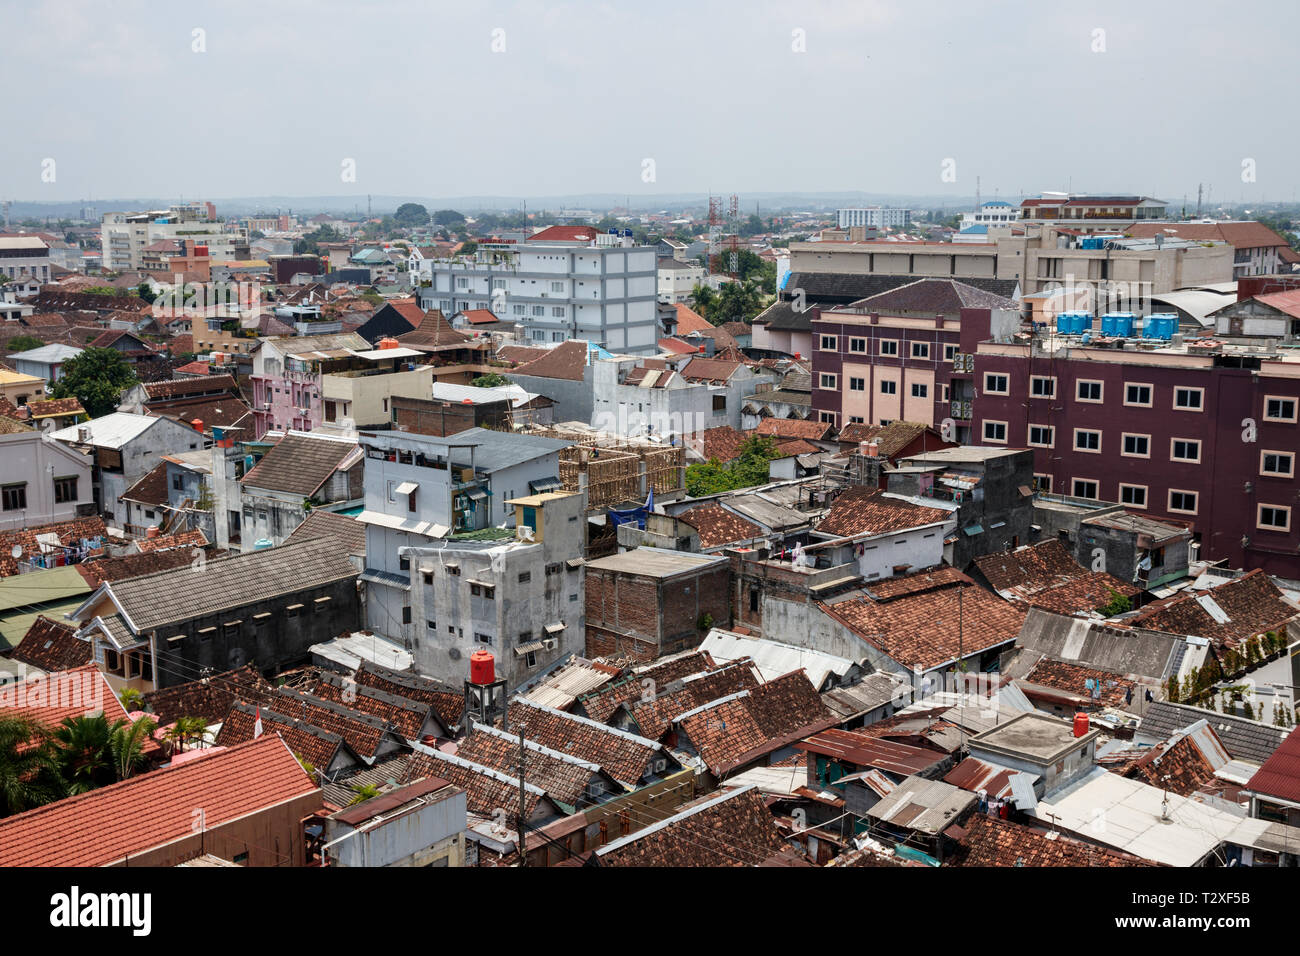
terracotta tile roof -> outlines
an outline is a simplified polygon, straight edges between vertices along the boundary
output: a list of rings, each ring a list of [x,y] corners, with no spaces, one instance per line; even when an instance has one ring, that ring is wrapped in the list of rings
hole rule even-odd
[[[569,807],[576,807],[585,797],[589,781],[601,771],[571,758],[565,760],[550,750],[528,748],[525,756],[526,780],[544,791],[554,800]],[[517,734],[479,730],[474,730],[459,743],[456,754],[460,758],[495,769],[509,776],[517,776],[519,759],[519,738]],[[613,781],[614,793],[621,792]],[[531,742],[526,733],[525,742]]]
[[[413,321],[415,328],[411,331],[397,336],[397,340],[405,347],[419,349],[433,349],[474,343],[472,337],[454,328],[439,309],[433,309],[426,313],[420,314]],[[417,306],[412,306],[416,313],[420,313]]]
[[[1293,730],[1278,748],[1251,778],[1247,785],[1248,790],[1262,795],[1275,797],[1292,802],[1300,802],[1300,731]]]
[[[362,662],[354,676],[359,686],[371,687],[402,697],[430,705],[444,726],[450,728],[458,725],[464,710],[464,692],[433,679],[406,672],[398,672],[370,662]]]
[[[0,866],[102,866],[192,835],[195,807],[203,806],[206,826],[211,829],[300,797],[320,792],[279,737],[270,736],[167,769],[154,771],[0,821]]]
[[[168,550],[145,552],[113,558],[103,558],[76,565],[77,570],[93,589],[106,581],[115,581],[157,572],[190,563],[193,558],[188,549],[174,548]]]
[[[829,512],[815,528],[820,533],[846,537],[865,534],[874,535],[893,533],[949,521],[953,514],[947,510],[918,505],[906,500],[890,497],[876,489],[863,486],[849,486],[835,499]]]
[[[1140,593],[1140,588],[1104,572],[1085,572],[1075,579],[1038,592],[1029,598],[1030,604],[1058,613],[1068,615],[1100,609],[1111,601],[1115,593],[1130,597]]]
[[[462,312],[467,321],[472,324],[489,324],[496,323],[500,321],[499,317],[489,309],[470,309]]]
[[[216,739],[216,746],[233,747],[268,738],[280,738],[295,757],[303,759],[320,771],[327,771],[341,754],[356,759],[341,735],[326,731],[306,721],[262,708],[261,713],[263,736],[255,738],[258,710],[256,705],[236,701],[225,716]]]
[[[589,226],[577,226],[555,225],[544,229],[526,238],[524,242],[550,241],[587,243],[595,240],[598,230]]]
[[[658,339],[657,345],[660,351],[671,352],[680,355],[693,354],[698,352],[701,347],[684,341],[679,338],[671,337]]]
[[[505,811],[512,827],[519,807],[519,790],[517,772],[501,771],[445,754],[434,755],[418,751],[408,762],[399,784],[403,785],[422,779],[441,778],[465,791],[467,812],[492,819],[496,817],[498,809]],[[524,814],[529,817],[535,813],[542,798],[536,787],[526,787]]]
[[[393,724],[385,718],[372,716],[363,709],[350,704],[338,704],[317,696],[282,686],[274,693],[261,699],[263,714],[269,710],[307,723],[322,730],[339,735],[357,755],[368,761],[378,756],[386,737],[394,732]]]
[[[218,395],[222,393],[237,394],[238,390],[234,377],[228,374],[216,374],[200,378],[184,378],[144,383],[140,386],[145,390],[148,404],[197,395]]]
[[[193,427],[196,422],[203,422],[203,432],[210,434],[213,426],[229,428],[241,425],[246,428],[251,426],[252,408],[239,397],[230,395],[205,401],[168,404],[164,406],[152,404],[146,408],[150,415],[181,421]]]
[[[747,787],[712,795],[685,808],[663,821],[605,845],[596,851],[594,858],[601,867],[746,867],[776,865],[807,865],[805,861],[782,839],[761,794],[755,788]]]
[[[282,437],[240,481],[243,488],[255,488],[311,497],[342,467],[349,465],[351,459],[356,459],[360,446],[354,442],[291,433]]]
[[[763,531],[759,526],[725,509],[720,504],[713,503],[697,506],[679,513],[676,518],[698,531],[702,547],[709,548],[732,542],[747,541],[763,536]]]
[[[828,440],[833,432],[833,426],[827,423],[792,419],[766,418],[759,424],[754,433],[761,436],[772,436],[784,438],[799,438],[811,440]]]
[[[698,382],[726,383],[742,366],[742,362],[716,357],[710,358],[694,357],[680,371],[681,376],[689,381]]]
[[[1068,692],[1077,696],[1091,698],[1091,693],[1084,683],[1089,679],[1101,681],[1102,686],[1101,697],[1095,701],[1099,706],[1120,707],[1124,705],[1126,691],[1138,687],[1134,681],[1117,674],[1044,657],[1024,676],[1024,680],[1031,683]]]
[[[675,304],[677,325],[676,330],[678,334],[688,334],[692,332],[707,333],[712,333],[715,327],[706,319],[683,302]]]
[[[110,723],[119,719],[128,719],[127,713],[107,679],[92,662],[83,665],[37,677],[30,677],[0,698],[0,714],[22,714],[50,728],[56,728],[66,719],[102,712]]]
[[[92,648],[90,642],[76,638],[76,628],[66,623],[41,615],[36,618],[21,641],[15,646],[9,656],[14,661],[49,672],[68,670],[92,663]]]
[[[1198,746],[1197,735],[1185,734],[1172,742],[1166,740],[1148,749],[1122,770],[1122,776],[1141,781],[1159,789],[1164,789],[1181,796],[1188,797],[1217,781],[1216,768]],[[1226,763],[1227,753],[1209,725],[1199,732],[1210,735],[1217,750]]]
[[[694,438],[705,461],[715,459],[722,463],[726,463],[738,457],[740,453],[740,447],[749,436],[729,426],[719,426],[697,433]]]
[[[496,353],[496,358],[501,361],[519,364],[526,363],[548,354],[548,349],[525,346],[501,346]]]
[[[119,498],[123,501],[129,501],[150,506],[166,506],[169,500],[169,492],[166,463],[160,461],[156,466],[126,489]]]
[[[886,425],[881,425],[862,423],[852,423],[845,425],[838,435],[838,441],[843,444],[857,444],[863,441],[874,440],[878,445],[878,454],[884,458],[893,458],[904,450],[906,446],[919,437],[929,428],[928,424],[898,420]]]
[[[25,421],[12,417],[0,415],[0,434],[16,434],[33,431],[34,426]]]
[[[139,553],[150,553],[175,549],[183,549],[187,552],[195,548],[206,548],[208,544],[207,538],[202,530],[195,529],[188,531],[148,538],[139,539],[136,543]]]
[[[274,692],[271,686],[251,664],[240,668],[212,675],[205,678],[146,693],[143,698],[145,709],[153,713],[160,726],[168,725],[185,716],[201,717],[210,724],[224,720],[236,700],[257,701]]]
[[[636,699],[625,704],[640,736],[659,741],[677,717],[701,706],[746,690],[756,690],[762,683],[755,674],[753,663],[749,658],[742,658],[729,664],[689,678],[680,689],[659,694],[650,700]],[[662,689],[666,684],[657,684]]]
[[[106,527],[102,518],[94,516],[36,526],[10,531],[0,532],[0,576],[9,576],[17,573],[17,563],[11,553],[15,546],[21,547],[24,556],[40,553],[41,547],[36,537],[54,533],[64,545],[77,543],[82,539],[103,538],[106,534]]]
[[[884,601],[903,596],[948,587],[958,583],[972,583],[970,578],[957,569],[947,565],[941,565],[937,567],[890,578],[869,582],[866,587],[869,594],[875,599]]]
[[[85,414],[85,410],[77,398],[51,399],[28,403],[32,418],[39,418],[53,416],[61,416],[75,414]]]
[[[1000,591],[1013,591],[1026,596],[1075,578],[1084,570],[1058,540],[1052,539],[1036,545],[1028,545],[975,558],[975,564],[994,589]]]
[[[1255,221],[1238,221],[1234,222],[1199,223],[1134,223],[1124,229],[1127,235],[1137,238],[1152,238],[1159,233],[1170,239],[1185,239],[1195,241],[1223,241],[1238,249],[1269,247],[1288,247],[1288,241],[1262,223]]]
[[[817,454],[824,450],[803,439],[786,439],[777,442],[775,450],[778,457],[789,457],[798,455]]]
[[[1262,569],[1257,569],[1208,590],[1191,593],[1185,592],[1147,606],[1126,622],[1132,626],[1178,634],[1206,637],[1219,647],[1235,648],[1251,638],[1267,631],[1284,629],[1289,621],[1300,615],[1300,611],[1287,602],[1278,588]],[[1223,622],[1216,621],[1207,604],[1217,606],[1227,620]]]
[[[653,763],[665,753],[655,742],[600,725],[590,720],[517,700],[511,703],[508,713],[509,725],[514,732],[521,732],[529,739],[549,748],[601,766],[618,782],[630,788],[636,787],[644,776],[652,772]]]
[[[606,723],[620,704],[641,699],[649,691],[653,697],[656,688],[665,687],[672,682],[690,675],[714,669],[711,657],[706,652],[695,651],[685,654],[677,655],[631,673],[625,679],[579,698],[578,703],[585,715],[602,723]]]
[[[1049,839],[1046,831],[975,812],[965,824],[966,834],[955,858],[950,861],[952,865],[990,867],[1022,866],[1027,867],[1117,867],[1154,866],[1151,862],[1128,854],[1078,841],[1062,835]]]
[[[516,374],[576,381],[582,381],[587,363],[588,347],[587,342],[570,340],[559,344],[543,355],[519,366],[514,370]]]
[[[906,667],[926,670],[956,659],[959,653],[968,656],[1015,640],[1022,626],[1027,612],[1025,607],[1004,600],[981,588],[965,585],[956,586],[903,596],[887,601],[874,601],[868,598],[849,599],[832,605],[820,604],[822,609],[862,639]]]
[[[308,513],[304,521],[289,536],[289,540],[304,540],[318,538],[327,538],[335,542],[347,554],[366,553],[366,526],[351,516],[315,509]]]
[[[393,694],[377,688],[364,686],[342,676],[328,672],[322,672],[319,679],[311,688],[311,693],[318,698],[336,703],[378,718],[393,725],[402,738],[409,741],[420,739],[422,728],[431,709],[431,704]]]
[[[720,776],[776,750],[836,725],[838,720],[827,707],[803,671],[799,669],[753,689],[703,705],[675,718],[674,723],[688,738],[713,774]]]
[[[213,367],[210,363],[201,361],[193,361],[180,366],[174,370],[178,373],[185,373],[191,375],[196,375],[207,376],[213,373]]]

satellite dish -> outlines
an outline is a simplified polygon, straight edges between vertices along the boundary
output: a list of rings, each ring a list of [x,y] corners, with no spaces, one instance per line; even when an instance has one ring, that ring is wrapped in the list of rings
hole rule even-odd
[[[11,551],[11,556],[16,560],[22,556],[23,550],[21,545],[15,544]]]

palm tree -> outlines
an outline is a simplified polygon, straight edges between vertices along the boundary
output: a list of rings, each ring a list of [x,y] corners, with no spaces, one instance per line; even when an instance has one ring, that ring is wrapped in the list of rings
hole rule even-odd
[[[206,731],[206,722],[202,717],[184,716],[177,719],[165,735],[176,744],[179,752],[183,752],[186,743],[191,740],[197,738],[201,739]]]
[[[146,762],[143,752],[144,744],[157,726],[151,718],[143,717],[133,722],[120,720],[114,724],[113,731],[110,737],[110,750],[112,754],[114,770],[119,781],[127,779]]]
[[[696,285],[690,294],[689,299],[692,308],[704,318],[711,321],[710,314],[716,306],[718,301],[718,293],[708,285]]]
[[[0,817],[11,815],[58,799],[63,795],[54,760],[50,750],[48,729],[38,722],[23,715],[0,715]]]
[[[355,794],[347,806],[352,806],[373,798],[380,795],[380,790],[374,783],[367,783],[365,784],[356,784],[351,787]]]
[[[129,687],[125,687],[119,693],[119,699],[125,709],[129,712],[143,708],[143,695],[139,690]]]
[[[65,718],[54,732],[55,757],[69,796],[84,793],[115,781],[110,742],[113,733],[121,724],[110,725],[103,713],[91,716]]]

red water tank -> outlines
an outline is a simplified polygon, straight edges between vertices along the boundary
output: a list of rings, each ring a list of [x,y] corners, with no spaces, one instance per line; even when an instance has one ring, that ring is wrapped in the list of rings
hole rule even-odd
[[[147,528],[146,535],[147,539],[153,539],[159,537],[161,533],[160,526],[151,526]]]
[[[470,683],[477,685],[488,685],[494,682],[494,657],[490,652],[480,649],[473,652],[470,656]]]
[[[1077,712],[1074,717],[1073,730],[1073,734],[1076,738],[1084,736],[1089,733],[1090,722],[1088,714],[1084,712]]]
[[[395,338],[391,337],[384,337],[379,340],[378,347],[381,350],[394,349],[399,348],[401,343]]]
[[[197,431],[201,433],[204,431],[205,423],[201,419],[197,419],[192,420],[192,427]]]

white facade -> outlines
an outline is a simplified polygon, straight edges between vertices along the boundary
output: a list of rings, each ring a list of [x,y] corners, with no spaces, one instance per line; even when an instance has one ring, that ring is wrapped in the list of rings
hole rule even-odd
[[[695,286],[704,284],[708,273],[703,267],[682,262],[676,259],[660,259],[658,268],[658,301],[662,303],[675,304],[687,302]]]
[[[886,228],[904,228],[910,221],[910,209],[874,206],[870,207],[846,208],[837,210],[838,228],[845,229],[856,226],[881,229]]]
[[[975,225],[1004,225],[1017,221],[1019,217],[1019,209],[1010,203],[998,200],[983,202],[975,212],[964,214],[961,221],[961,228],[965,228]]]
[[[26,283],[39,285],[50,282],[50,250],[44,241],[34,236],[29,237],[19,236],[17,237],[0,237],[0,274],[16,286]]]
[[[656,253],[653,247],[547,243],[482,244],[474,257],[410,260],[420,270],[411,280],[418,286],[419,304],[425,310],[436,308],[448,316],[471,309],[491,309],[500,319],[524,325],[527,342],[556,343],[572,338],[586,339],[613,351],[653,355],[657,340],[657,284]]]
[[[0,487],[4,492],[0,508],[0,530],[12,530],[70,520],[87,510],[94,511],[91,457],[71,450],[59,442],[45,440],[42,432],[32,429],[16,433],[0,435]]]
[[[112,212],[103,214],[101,225],[101,244],[104,268],[118,272],[139,270],[143,263],[143,249],[160,240],[191,240],[208,247],[210,259],[214,262],[236,260],[236,247],[247,243],[246,233],[241,230],[227,230],[225,223],[207,220],[207,211],[193,204],[158,211],[138,213]]]

